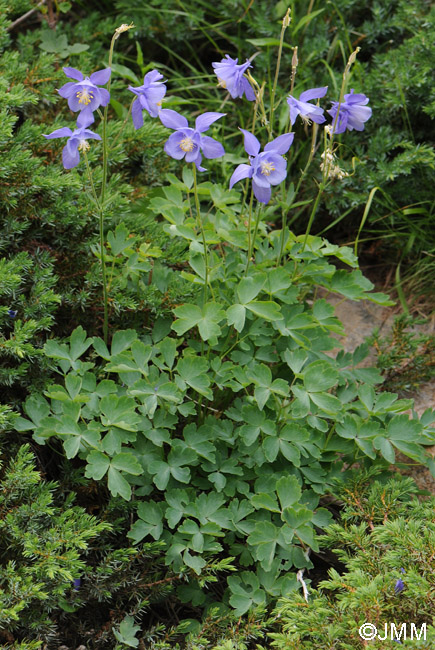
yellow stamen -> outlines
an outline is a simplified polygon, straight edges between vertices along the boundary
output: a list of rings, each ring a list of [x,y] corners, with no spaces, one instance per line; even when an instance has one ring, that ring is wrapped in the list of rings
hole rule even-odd
[[[79,104],[84,104],[86,107],[90,104],[94,97],[92,92],[88,92],[87,90],[81,90],[83,91],[78,91],[76,92],[76,96],[79,100]]]
[[[81,140],[78,147],[78,150],[84,152],[88,151],[90,148],[90,147],[89,143],[85,140]]]
[[[263,162],[265,163],[261,163],[261,173],[267,176],[269,176],[271,172],[275,170],[273,163],[267,162]]]
[[[225,89],[227,88],[226,83],[224,80],[218,77],[218,87],[224,88]]]
[[[187,137],[182,140],[181,141],[179,145],[181,149],[185,152],[190,152],[194,149],[194,144],[191,138]]]

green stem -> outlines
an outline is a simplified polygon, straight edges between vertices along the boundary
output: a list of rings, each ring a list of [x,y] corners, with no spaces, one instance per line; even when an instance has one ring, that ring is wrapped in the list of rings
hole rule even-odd
[[[111,149],[113,149],[115,146],[125,127],[128,121],[131,114],[133,102],[136,100],[134,99],[133,99],[130,104],[129,109],[127,115],[124,120],[118,133],[112,143]]]
[[[272,138],[272,135],[269,121],[268,121],[264,104],[264,89],[265,83],[264,81],[261,87],[260,87],[256,80],[252,76],[248,70],[246,75],[254,89],[256,96],[255,109],[259,108],[262,116],[262,124],[266,127],[268,134],[269,138]]]
[[[99,213],[100,246],[101,264],[102,273],[103,295],[104,312],[103,333],[103,338],[106,345],[108,341],[108,307],[107,284],[106,274],[105,253],[104,245],[105,241],[104,237],[103,210],[100,208]]]
[[[343,73],[339,99],[336,116],[330,128],[330,142],[329,146],[332,152],[332,147],[336,128],[338,123],[339,115],[341,106],[343,102],[351,66],[355,62],[357,55],[361,48],[357,47],[351,54],[345,67],[344,73]]]
[[[332,127],[330,127],[330,140],[328,145],[327,141],[326,130],[325,131],[325,155],[328,150],[332,151],[335,130],[338,123],[339,112],[341,104],[343,103],[345,90],[351,66],[353,64],[360,49],[358,46],[350,56],[344,71],[342,81],[339,100],[336,115]],[[325,163],[323,171],[323,175],[315,202],[311,212],[307,228],[303,242],[301,253],[303,253],[305,249],[308,237],[310,233],[314,218],[317,211],[321,196],[327,184],[328,168],[325,157]]]
[[[100,208],[99,200],[98,200],[92,175],[86,151],[84,148],[80,150],[82,151],[86,166],[93,197],[96,205],[97,210],[101,209]]]
[[[208,254],[206,241],[205,234],[201,217],[200,208],[199,198],[197,188],[197,178],[196,167],[195,163],[192,164],[193,174],[193,178],[194,194],[197,218],[197,226],[201,232],[203,244],[204,253],[205,275],[204,289],[203,302],[204,306],[207,302],[207,296],[209,281],[209,273]],[[214,297],[213,292],[211,286],[210,286],[212,297],[214,301]]]
[[[108,159],[107,126],[108,104],[104,108],[102,123],[102,135],[103,157],[103,174],[98,211],[99,221],[100,249],[102,277],[104,313],[103,332],[104,341],[107,345],[108,339],[108,307],[107,296],[106,271],[104,249],[104,209],[106,194]],[[111,67],[116,31],[112,38],[109,53],[109,67]],[[110,93],[110,77],[106,87]]]
[[[255,242],[258,230],[260,218],[262,204],[258,203],[256,210],[255,221],[254,236],[253,234],[251,249],[251,253],[248,257],[246,269],[245,274],[247,272],[251,258],[254,254]]]
[[[290,204],[286,207],[288,211],[295,201],[300,189],[303,180],[312,162],[316,146],[316,144],[318,129],[317,125],[313,124],[311,145],[310,152],[306,165],[302,171],[297,184]],[[276,266],[277,267],[279,266],[283,255],[285,238],[285,228],[286,220],[283,212],[282,232],[281,237],[281,244]],[[289,225],[293,222],[290,220],[288,224]]]
[[[250,202],[249,204],[248,223],[247,229],[248,237],[248,248],[247,261],[245,271],[245,276],[246,274],[252,257],[253,251],[253,244],[251,235],[252,217],[253,197],[254,199],[253,189],[251,188]]]
[[[245,271],[246,274],[249,264],[250,260],[252,256],[252,245],[251,234],[252,212],[252,208],[254,195],[253,193],[253,189],[251,188],[250,202],[249,204],[248,223],[247,229],[248,239],[248,248],[247,263]]]
[[[104,235],[104,214],[107,182],[108,162],[107,122],[109,103],[104,108],[102,120],[102,126],[103,166],[103,175],[100,196],[98,206],[100,240],[100,249],[102,274],[103,294],[104,311],[103,334],[104,341],[107,345],[108,337],[108,312],[107,289],[107,281],[105,260],[104,247],[105,240]],[[124,25],[115,31],[111,41],[109,52],[109,58],[108,67],[111,68],[115,42],[121,33],[131,27]],[[107,90],[110,94],[111,76],[107,83]]]
[[[303,253],[305,249],[308,237],[310,233],[311,229],[318,207],[323,191],[325,187],[325,183],[322,181],[319,186],[318,194],[317,194],[314,205],[311,212],[307,228],[303,242],[301,253]]]
[[[88,174],[92,192],[96,206],[99,222],[100,252],[100,258],[102,274],[103,300],[104,315],[103,328],[103,335],[104,341],[107,345],[108,335],[108,307],[107,284],[106,266],[105,262],[104,245],[103,211],[101,201],[98,200],[89,163],[85,150],[82,150]]]
[[[334,424],[329,431],[323,447],[323,450],[326,450],[329,443],[335,431],[335,424]]]
[[[290,17],[291,11],[289,8],[283,20],[278,51],[277,61],[273,86],[271,94],[270,105],[270,130],[272,134],[273,132],[274,104],[275,97],[279,74],[284,39],[285,31],[290,23]]]

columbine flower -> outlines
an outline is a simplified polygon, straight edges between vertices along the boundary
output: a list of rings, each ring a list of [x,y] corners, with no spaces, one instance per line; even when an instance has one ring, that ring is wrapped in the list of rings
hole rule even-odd
[[[9,309],[7,312],[8,316],[13,319],[17,316],[17,311],[12,309]]]
[[[91,113],[101,106],[105,106],[109,103],[110,95],[106,89],[97,87],[107,83],[110,77],[111,69],[107,68],[96,72],[85,78],[79,70],[73,68],[65,67],[63,70],[67,77],[77,80],[74,82],[68,82],[61,87],[58,92],[62,97],[67,98],[69,107],[73,112],[84,111]]]
[[[161,106],[161,102],[166,92],[166,86],[163,81],[158,81],[164,77],[157,70],[153,70],[144,75],[144,82],[142,86],[136,87],[129,86],[128,89],[136,95],[137,99],[133,102],[132,109],[132,119],[136,130],[143,126],[143,110],[147,111],[151,117],[157,117],[159,111]]]
[[[214,70],[219,82],[219,86],[227,89],[232,98],[237,98],[242,97],[244,93],[247,100],[251,101],[255,100],[255,93],[249,82],[244,75],[245,71],[252,65],[247,59],[246,63],[238,65],[238,58],[233,59],[228,55],[219,62],[212,63]]]
[[[162,109],[159,113],[160,119],[165,126],[175,130],[165,144],[164,150],[170,156],[178,160],[185,158],[186,162],[193,162],[199,171],[205,171],[205,168],[200,166],[203,154],[205,158],[212,159],[222,157],[225,153],[223,145],[210,137],[201,134],[208,130],[212,123],[224,116],[225,114],[214,112],[207,112],[197,117],[195,123],[195,129],[189,128],[187,118],[170,109]]]
[[[283,157],[290,147],[293,141],[294,133],[283,134],[266,145],[263,153],[259,153],[261,146],[257,138],[252,134],[244,129],[240,129],[244,135],[244,143],[245,149],[250,157],[250,164],[241,164],[234,171],[230,180],[230,189],[239,181],[246,178],[252,178],[254,195],[259,202],[266,204],[269,202],[271,195],[271,187],[280,184],[287,176],[286,161]]]
[[[364,94],[360,93],[355,94],[352,88],[350,93],[344,95],[344,100],[339,107],[338,119],[336,118],[339,104],[339,102],[332,102],[332,108],[327,111],[332,116],[333,120],[334,133],[338,134],[344,132],[347,128],[350,132],[354,129],[358,131],[364,130],[364,123],[372,116],[372,109],[367,106],[369,99]]]
[[[101,140],[101,137],[87,128],[93,121],[93,117],[92,113],[83,112],[78,116],[77,123],[78,128],[73,131],[68,127],[63,127],[48,135],[42,136],[49,139],[68,137],[67,143],[63,149],[62,157],[63,161],[63,165],[65,169],[71,169],[79,165],[80,157],[79,151],[86,152],[90,147],[86,139],[94,139]]]
[[[300,115],[303,120],[310,121],[320,124],[326,121],[323,113],[323,109],[310,103],[309,100],[318,99],[324,97],[327,91],[328,86],[325,87],[315,88],[302,92],[298,100],[290,95],[287,100],[290,110],[290,120],[292,125],[294,124],[298,115]]]

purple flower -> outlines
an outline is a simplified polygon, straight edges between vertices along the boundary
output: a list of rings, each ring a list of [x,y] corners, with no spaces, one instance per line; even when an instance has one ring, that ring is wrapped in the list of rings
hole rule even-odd
[[[405,586],[405,585],[402,579],[400,577],[396,582],[394,590],[395,595],[396,595],[400,594],[403,590]],[[402,567],[400,570],[402,574],[405,574],[405,571]]]
[[[286,161],[283,156],[289,149],[293,141],[294,133],[283,134],[267,144],[264,148],[264,152],[259,153],[261,146],[257,138],[252,134],[244,129],[240,129],[244,135],[244,143],[245,149],[250,158],[250,164],[241,164],[234,171],[230,180],[230,189],[239,181],[246,178],[252,178],[254,195],[259,202],[266,204],[269,202],[271,195],[271,187],[280,184],[287,176]]]
[[[251,101],[255,100],[255,93],[249,82],[244,75],[245,71],[252,65],[247,59],[246,63],[238,65],[238,58],[232,59],[228,54],[220,62],[212,63],[214,71],[217,76],[220,86],[228,90],[232,98],[242,97],[244,93],[247,100]]]
[[[341,103],[337,119],[337,114],[339,102],[332,102],[332,108],[327,111],[332,117],[333,121],[334,133],[338,134],[344,132],[347,128],[350,132],[354,129],[358,131],[364,130],[364,123],[372,116],[372,109],[367,106],[369,99],[364,94],[360,93],[355,94],[352,88],[350,93],[344,95],[344,101]]]
[[[152,70],[145,75],[143,85],[135,88],[131,86],[128,87],[130,91],[137,95],[137,99],[133,102],[132,109],[132,118],[135,129],[139,129],[143,124],[143,110],[147,111],[151,117],[157,117],[161,106],[161,102],[166,92],[166,85],[160,80],[164,77],[156,70]]]
[[[200,166],[203,154],[205,158],[210,159],[219,158],[225,154],[222,144],[210,137],[201,134],[208,130],[212,123],[224,116],[225,114],[214,112],[206,112],[196,118],[195,125],[195,129],[189,128],[187,118],[170,109],[162,109],[159,113],[160,121],[167,127],[175,130],[165,144],[164,150],[170,156],[180,161],[184,156],[187,163],[193,162],[199,171],[205,171],[205,168]]]
[[[303,120],[310,120],[318,124],[325,122],[325,118],[323,114],[323,109],[310,103],[309,100],[323,98],[327,92],[328,86],[325,87],[315,88],[302,92],[298,100],[290,95],[287,100],[290,110],[290,120],[292,125],[294,124],[298,115],[300,115]]]
[[[74,112],[83,111],[91,113],[101,106],[105,106],[109,103],[110,95],[106,89],[97,87],[107,83],[110,77],[111,69],[107,68],[96,72],[85,78],[79,70],[68,67],[62,69],[67,77],[77,80],[74,82],[68,82],[61,87],[58,92],[61,96],[68,99],[69,108]]]
[[[77,578],[73,580],[73,587],[74,591],[78,591],[81,585],[81,579],[79,578]]]
[[[78,115],[77,124],[78,128],[73,131],[68,127],[63,127],[48,135],[42,136],[49,139],[68,137],[68,141],[63,149],[62,157],[63,161],[63,165],[65,169],[71,169],[75,167],[79,164],[80,158],[79,151],[86,152],[90,147],[86,139],[94,139],[101,140],[101,137],[87,128],[93,121],[93,114],[85,111]]]
[[[13,319],[17,316],[17,311],[12,309],[9,309],[7,312],[8,316]]]
[[[401,580],[403,579],[398,579],[396,582],[394,590],[395,595],[396,595],[400,594],[403,590],[405,586],[403,581]]]

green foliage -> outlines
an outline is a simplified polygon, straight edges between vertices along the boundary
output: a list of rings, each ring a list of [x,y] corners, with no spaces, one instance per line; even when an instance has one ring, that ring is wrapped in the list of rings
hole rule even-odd
[[[81,53],[89,49],[89,45],[81,43],[76,43],[72,45],[68,44],[67,36],[63,35],[57,37],[51,29],[42,31],[41,38],[40,48],[46,52],[58,54],[61,58],[66,58],[72,55]]]
[[[44,367],[41,358],[42,332],[50,328],[54,320],[54,312],[60,300],[60,296],[53,291],[57,279],[53,274],[53,263],[45,251],[36,251],[32,257],[26,252],[21,252],[9,259],[2,258],[0,262],[0,385],[10,386],[19,382],[22,387],[36,382],[36,375]]]
[[[421,385],[430,380],[435,375],[435,342],[433,336],[410,330],[410,328],[425,323],[416,321],[409,316],[403,315],[395,319],[390,336],[380,337],[376,331],[370,341],[378,354],[377,365],[384,375],[384,387],[390,390],[396,390],[402,393],[408,391],[417,389]]]
[[[119,627],[119,631],[114,630],[114,634],[116,638],[121,644],[120,648],[126,646],[135,648],[139,645],[139,641],[136,637],[137,632],[140,631],[140,626],[136,626],[134,623],[134,618],[130,616],[126,616],[121,623]]]
[[[84,642],[93,648],[114,648],[117,640],[133,647],[134,632],[144,628],[145,623],[139,628],[133,625],[133,616],[141,620],[147,608],[157,607],[171,596],[179,586],[181,595],[186,581],[194,578],[194,572],[187,568],[174,575],[162,562],[162,542],[145,543],[131,547],[125,545],[130,518],[128,510],[114,500],[107,505],[99,518],[87,514],[83,507],[75,505],[73,494],[64,499],[60,484],[43,481],[35,468],[35,457],[24,444],[1,473],[0,524],[2,561],[0,565],[0,639],[3,647],[13,650],[34,650],[47,644],[58,647],[62,643],[76,647]],[[231,568],[226,561],[211,561],[204,568],[200,584],[205,585],[217,582],[217,576]],[[79,498],[89,501],[89,491],[78,488]],[[71,478],[71,467],[66,466],[63,475]],[[80,583],[75,587],[71,581],[78,579]],[[132,612],[126,621],[125,611]]]
[[[71,582],[82,574],[86,566],[83,558],[91,540],[111,527],[107,523],[99,522],[73,503],[72,495],[60,506],[55,504],[53,494],[55,485],[41,481],[40,475],[34,468],[34,457],[25,444],[18,451],[17,455],[2,472],[0,506],[1,552],[0,582],[2,586],[0,597],[0,627],[20,637],[23,633],[35,636],[48,633],[54,628],[50,613],[57,610],[74,611],[74,601]],[[30,642],[29,649],[37,646]]]
[[[321,581],[316,589],[309,589],[308,603],[301,595],[295,593],[280,599],[269,623],[281,630],[270,634],[271,646],[278,650],[313,648],[328,650],[332,644],[339,650],[360,649],[362,641],[358,633],[359,628],[365,621],[376,625],[379,635],[384,636],[387,624],[388,638],[382,641],[375,639],[370,645],[374,648],[395,648],[398,644],[391,637],[391,622],[399,632],[403,623],[407,624],[407,641],[401,640],[404,646],[432,649],[434,641],[434,592],[433,552],[435,541],[434,498],[421,502],[410,498],[415,489],[410,479],[395,478],[385,483],[369,481],[373,476],[359,476],[338,490],[346,502],[340,521],[330,526],[319,540],[321,547],[330,547],[344,566],[341,572],[331,567],[328,579]],[[420,635],[424,623],[427,627],[427,636],[409,640],[412,622]],[[405,583],[403,591],[394,590],[399,578]]]
[[[357,0],[338,0],[325,6],[319,2],[257,2],[250,4],[226,1],[215,4],[185,0],[176,10],[170,1],[148,3],[147,8],[133,7],[125,0],[115,0],[120,21],[134,21],[137,30],[128,35],[141,51],[151,48],[151,57],[167,66],[181,93],[183,103],[208,110],[220,110],[222,97],[211,69],[211,62],[220,60],[225,53],[239,57],[239,62],[253,56],[253,76],[271,88],[276,61],[280,22],[291,4],[291,22],[285,37],[278,87],[279,101],[278,111],[282,125],[287,119],[287,107],[284,97],[288,94],[293,46],[298,46],[298,65],[294,91],[295,97],[308,88],[329,85],[328,95],[338,97],[343,68],[352,50],[358,45],[362,49],[348,85],[368,95],[374,115],[366,125],[364,137],[357,133],[340,140],[340,153],[346,152],[349,161],[343,165],[350,175],[332,183],[326,194],[326,209],[321,209],[317,219],[317,233],[335,228],[334,235],[346,241],[354,239],[361,221],[368,194],[375,187],[382,188],[375,196],[363,233],[365,239],[382,243],[380,255],[386,250],[388,263],[395,266],[402,261],[401,272],[410,295],[421,300],[431,287],[435,243],[432,236],[434,219],[431,186],[435,161],[433,147],[433,121],[435,104],[432,79],[434,64],[431,36],[434,30],[435,11],[429,0],[371,0],[363,5]],[[304,229],[309,208],[303,206],[288,216],[297,232]],[[307,145],[293,150],[292,165],[296,171],[305,165]],[[239,103],[234,126],[248,127],[248,109]],[[132,46],[133,54],[120,55],[132,69],[141,65]],[[301,199],[310,199],[315,185],[307,182]],[[312,165],[310,174],[318,179],[319,171]],[[355,169],[349,162],[352,156],[359,162]],[[297,135],[305,128],[295,123]]]
[[[174,309],[173,336],[158,321],[149,336],[132,330],[115,331],[109,349],[100,338],[88,338],[82,327],[75,329],[67,342],[48,341],[44,351],[64,379],[25,401],[26,418],[19,418],[14,425],[18,431],[33,431],[34,440],[42,445],[52,438],[61,439],[67,459],[78,457],[85,462],[85,476],[98,482],[105,480],[111,495],[139,499],[136,520],[127,536],[137,544],[148,537],[165,543],[164,561],[175,573],[190,570],[197,578],[189,581],[190,592],[186,599],[211,604],[212,600],[201,588],[201,578],[208,561],[227,561],[226,570],[243,569],[228,579],[227,601],[239,615],[299,586],[290,568],[312,567],[308,549],[319,550],[315,532],[329,524],[330,515],[318,502],[345,466],[395,463],[395,449],[421,464],[433,462],[423,449],[434,442],[429,411],[421,422],[403,413],[412,403],[392,393],[376,393],[374,386],[381,379],[375,370],[356,367],[367,351],[365,347],[333,359],[324,353],[337,345],[331,334],[343,330],[331,307],[324,299],[308,300],[313,286],[320,285],[343,295],[387,303],[386,295],[369,293],[372,285],[362,276],[349,249],[337,247],[311,236],[304,251],[301,238],[285,233],[285,263],[275,268],[280,232],[263,230],[256,246],[256,264],[246,268],[247,233],[228,206],[206,225],[207,238],[228,243],[223,261],[211,250],[211,276],[216,282],[215,301],[188,303]],[[152,200],[169,222],[168,230],[190,241],[190,272],[183,275],[187,284],[205,285],[198,236],[188,210],[184,209],[179,180],[164,190],[181,206],[174,219],[173,203]],[[125,250],[126,241],[121,228],[109,238],[114,252]],[[199,185],[201,200],[216,202],[207,182]],[[351,271],[339,270],[330,263],[334,256],[350,265]]]
[[[63,57],[65,53],[42,45],[50,39],[67,43],[62,24],[55,32],[43,28],[20,33],[15,30],[7,31],[13,19],[32,9],[34,5],[24,2],[1,2],[0,43],[1,54],[0,69],[0,207],[2,214],[0,233],[0,382],[2,388],[1,401],[17,406],[27,390],[43,389],[49,370],[40,352],[49,331],[55,326],[57,333],[70,332],[80,321],[95,331],[99,328],[101,277],[96,246],[97,234],[91,205],[84,189],[86,181],[80,170],[65,174],[56,153],[50,152],[42,135],[64,124],[56,122],[56,91],[63,83],[62,65],[81,65]],[[168,312],[172,303],[180,300],[175,273],[157,258],[163,246],[167,260],[183,260],[184,248],[172,247],[168,238],[143,210],[135,213],[126,199],[135,189],[123,180],[141,160],[141,172],[135,171],[137,183],[156,183],[160,165],[168,165],[161,155],[157,161],[155,142],[160,143],[166,130],[155,122],[134,138],[132,125],[126,128],[124,144],[118,143],[112,153],[114,172],[112,176],[107,206],[108,225],[114,218],[113,230],[128,228],[129,248],[112,256],[111,318],[127,325],[137,325]],[[97,53],[88,52],[86,66],[98,66]],[[118,134],[119,124],[109,128],[112,140]],[[118,226],[118,218],[123,218],[127,226]],[[53,64],[60,61],[57,71]],[[160,245],[149,244],[152,239]],[[106,255],[111,254],[110,243]],[[72,35],[69,42],[76,42]]]
[[[332,527],[324,541],[359,553],[358,540],[365,536],[386,552],[389,578],[381,570],[382,557],[365,555],[348,585],[359,592],[358,607],[375,602],[378,588],[387,599],[390,576],[400,563],[418,586],[415,555],[399,555],[400,535],[417,548],[417,530],[427,512],[413,507],[409,532],[401,521],[409,488],[377,487],[355,500],[352,468],[386,471],[396,460],[396,450],[435,471],[435,463],[425,448],[435,443],[430,409],[418,420],[405,414],[412,402],[374,388],[382,379],[375,369],[358,367],[368,348],[330,356],[342,327],[326,300],[317,298],[318,286],[349,299],[391,304],[361,273],[351,248],[335,246],[319,236],[296,235],[283,227],[311,215],[316,169],[295,200],[295,176],[308,157],[308,140],[292,148],[289,186],[254,220],[251,209],[240,203],[241,189],[226,190],[237,152],[210,166],[197,187],[190,169],[175,177],[176,164],[161,154],[167,130],[150,119],[137,134],[128,119],[128,81],[138,85],[155,58],[174,86],[165,106],[221,111],[223,97],[209,66],[226,51],[242,60],[255,53],[255,75],[271,86],[278,42],[274,35],[287,8],[286,2],[243,4],[225,0],[218,5],[161,2],[138,8],[119,0],[102,13],[78,9],[81,43],[67,2],[53,5],[56,31],[39,26],[20,33],[10,21],[33,6],[26,2],[0,3],[1,88],[0,108],[0,199],[4,216],[0,233],[0,356],[0,382],[9,387],[5,398],[17,405],[30,388],[22,417],[0,405],[0,427],[29,433],[56,477],[60,471],[87,506],[100,509],[107,526],[72,504],[72,496],[55,505],[52,485],[40,481],[24,448],[4,478],[5,507],[4,624],[16,649],[61,641],[98,647],[137,647],[146,640],[153,649],[214,646],[216,650],[241,650],[264,635],[261,624],[266,605],[285,596],[300,607],[298,570],[310,570],[320,549],[318,533],[332,521],[321,497],[335,490],[337,477],[349,480],[351,499],[340,529]],[[329,185],[326,210],[339,223],[345,212],[362,207],[371,188],[381,186],[373,203],[376,218],[390,212],[387,222],[400,239],[413,232],[402,252],[404,257],[424,231],[431,213],[425,189],[434,154],[423,140],[430,112],[427,39],[431,16],[424,0],[416,0],[417,12],[402,0],[387,6],[374,1],[362,11],[356,0],[342,0],[328,8],[296,2],[283,50],[277,117],[284,131],[288,112],[285,100],[294,44],[300,44],[295,94],[311,86],[328,84],[336,94],[354,33],[363,34],[369,47],[353,73],[352,85],[370,95],[375,115],[362,139],[345,140],[350,155],[359,160],[352,175]],[[60,142],[48,147],[42,135],[69,122],[56,101],[64,63],[90,72],[106,65],[104,47],[114,30],[112,8],[137,25],[114,60],[111,111],[119,120],[109,120],[110,178],[104,202],[105,244],[100,247],[86,173],[80,167],[66,174],[60,167]],[[102,312],[100,259],[106,260],[112,337],[108,347],[98,336]],[[239,102],[220,127],[226,145],[233,141],[235,126],[253,123]],[[145,610],[158,622],[181,606],[189,618],[165,630],[158,623],[145,631]],[[88,152],[97,188],[102,184],[98,147]],[[421,173],[417,189],[422,205],[414,206],[407,175]],[[318,629],[326,598],[320,594],[311,623]],[[331,591],[343,589],[338,574],[331,574]],[[325,633],[335,642],[341,620]],[[84,580],[77,592],[70,585],[77,573]],[[19,487],[7,498],[10,475]],[[386,507],[398,517],[384,525]],[[356,604],[342,598],[349,612],[359,611]],[[375,565],[382,577],[363,573]],[[384,547],[394,538],[396,555]],[[69,624],[64,639],[59,638],[66,620]],[[220,168],[224,185],[214,180]],[[432,544],[431,527],[424,542]],[[276,642],[293,643],[282,635]]]

